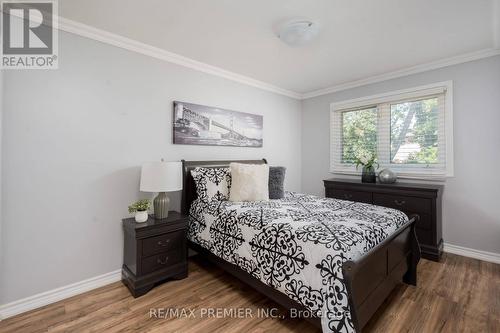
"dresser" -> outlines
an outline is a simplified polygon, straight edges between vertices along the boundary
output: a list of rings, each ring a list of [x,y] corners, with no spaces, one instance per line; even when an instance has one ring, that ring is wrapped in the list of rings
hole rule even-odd
[[[426,184],[394,183],[395,184],[363,183],[358,180],[332,179],[324,180],[325,192],[325,197],[368,203],[397,209],[402,211],[408,215],[413,214],[418,214],[420,218],[416,225],[416,231],[421,249],[422,257],[439,262],[442,252],[443,245],[442,234],[442,199],[443,185]]]
[[[186,234],[188,217],[176,212],[171,211],[166,219],[157,220],[150,216],[147,222],[141,223],[136,223],[134,218],[123,219],[124,239],[124,255],[122,271],[122,282],[127,286],[134,297],[138,297],[145,294],[156,285],[169,279],[181,279],[187,277],[187,243]]]

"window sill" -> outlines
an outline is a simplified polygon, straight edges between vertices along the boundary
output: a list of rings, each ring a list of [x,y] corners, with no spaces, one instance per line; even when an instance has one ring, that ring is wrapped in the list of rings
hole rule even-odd
[[[432,175],[414,174],[410,174],[400,173],[393,171],[397,174],[397,179],[402,179],[420,181],[443,182],[447,181],[447,178],[451,178],[451,176],[439,175]],[[330,170],[330,173],[336,175],[341,175],[361,177],[361,171],[352,171],[348,170],[344,171],[335,170]],[[378,179],[378,171],[377,174]]]

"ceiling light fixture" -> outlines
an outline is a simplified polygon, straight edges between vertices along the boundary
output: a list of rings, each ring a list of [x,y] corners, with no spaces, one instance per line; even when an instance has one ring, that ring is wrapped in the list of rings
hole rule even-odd
[[[305,19],[296,19],[285,22],[278,27],[277,32],[277,36],[285,43],[292,47],[299,46],[306,44],[312,40],[319,32],[319,28],[318,24],[309,20]]]

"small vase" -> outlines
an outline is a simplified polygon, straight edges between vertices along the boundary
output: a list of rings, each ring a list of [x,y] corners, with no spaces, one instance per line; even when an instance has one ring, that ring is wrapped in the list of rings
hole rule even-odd
[[[142,223],[147,221],[148,219],[148,212],[146,211],[136,211],[135,216],[135,221],[138,223]]]
[[[364,183],[376,183],[376,178],[375,169],[372,167],[366,167],[364,166],[362,170],[362,174],[361,181]]]

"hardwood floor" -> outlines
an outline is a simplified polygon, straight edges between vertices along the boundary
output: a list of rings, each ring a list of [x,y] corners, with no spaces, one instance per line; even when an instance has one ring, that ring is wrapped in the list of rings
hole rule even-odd
[[[156,287],[143,297],[134,299],[123,285],[119,282],[10,318],[0,322],[0,332],[193,332],[318,332],[319,330],[304,320],[291,318],[283,319],[256,317],[259,309],[277,308],[281,316],[285,311],[263,296],[217,268],[198,259],[192,258],[189,263],[189,277],[183,280],[169,282]],[[453,255],[445,254],[441,263],[422,260],[418,268],[418,287],[402,285],[397,287],[365,328],[365,332],[500,332],[500,265]],[[227,316],[223,319],[210,317],[208,313],[201,314],[206,308],[234,309],[249,308],[253,317],[240,319]],[[158,317],[161,309],[169,308],[186,309],[184,318],[181,311],[175,319],[175,313],[160,318],[150,317],[150,311],[156,311]],[[196,318],[186,318],[190,314],[187,308],[195,312]]]

